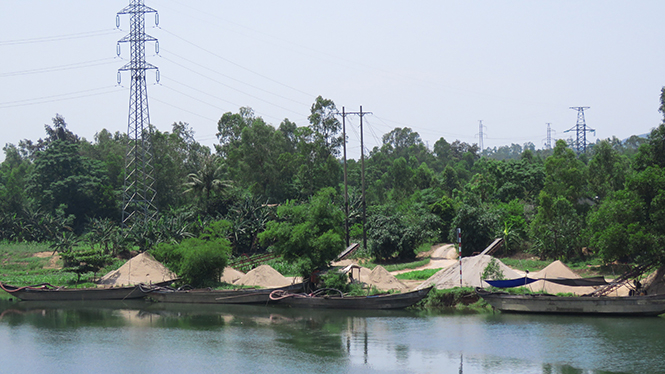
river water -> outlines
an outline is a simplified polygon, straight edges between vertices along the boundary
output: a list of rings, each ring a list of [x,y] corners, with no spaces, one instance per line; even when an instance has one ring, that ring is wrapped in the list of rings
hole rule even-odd
[[[365,373],[385,372],[406,373],[665,373],[665,318],[614,318],[495,314],[429,314],[406,311],[331,311],[290,309],[266,306],[182,305],[139,302],[58,303],[0,302],[0,372],[5,373]]]

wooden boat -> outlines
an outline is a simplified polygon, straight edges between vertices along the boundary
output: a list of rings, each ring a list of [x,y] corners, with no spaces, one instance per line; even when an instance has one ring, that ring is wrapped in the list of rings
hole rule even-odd
[[[215,304],[265,304],[269,302],[271,292],[278,290],[282,290],[294,292],[298,292],[302,290],[302,283],[285,287],[268,289],[246,289],[224,290],[197,289],[187,290],[177,290],[169,288],[158,288],[149,295],[150,299],[158,302],[173,303]]]
[[[0,288],[11,295],[23,301],[81,301],[104,300],[122,300],[143,298],[148,293],[152,290],[150,287],[139,285],[128,287],[100,288],[73,288],[55,287],[49,284],[43,284],[30,286],[20,287],[4,284],[0,282]]]
[[[503,312],[520,313],[580,314],[599,315],[650,316],[655,316],[665,313],[665,295],[629,296],[625,297],[593,296],[579,296],[565,297],[541,294],[531,294],[515,295],[502,292],[491,292],[478,288],[475,292],[494,308]]]
[[[336,295],[332,296],[326,295],[325,296],[313,294],[293,294],[276,291],[271,294],[270,299],[277,302],[277,305],[281,305],[298,308],[315,308],[338,309],[370,309],[374,310],[385,309],[402,309],[413,305],[427,296],[432,287],[428,288],[404,293],[394,294],[386,294],[366,296],[350,296]]]

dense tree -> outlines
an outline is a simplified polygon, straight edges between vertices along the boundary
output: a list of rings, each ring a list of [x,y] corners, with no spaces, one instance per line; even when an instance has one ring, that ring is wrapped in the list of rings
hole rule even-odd
[[[344,141],[339,133],[340,133],[342,125],[337,118],[338,112],[333,101],[329,99],[325,99],[321,96],[318,96],[312,105],[310,111],[310,115],[308,119],[311,125],[311,128],[316,138],[320,140],[331,155],[336,157],[339,153],[339,149]]]
[[[79,154],[79,146],[77,142],[66,136],[65,125],[63,121],[58,132],[62,137],[48,143],[44,149],[35,152],[34,157],[35,161],[27,182],[27,193],[35,202],[37,207],[53,214],[57,209],[61,209],[68,215],[73,215],[75,219],[74,224],[76,231],[80,233],[84,227],[87,218],[96,217],[110,217],[118,215],[118,196],[108,182],[106,170],[103,163],[88,158]]]
[[[331,188],[325,188],[316,193],[307,203],[299,204],[293,201],[288,202],[277,209],[277,220],[268,222],[266,231],[260,234],[259,238],[263,244],[271,244],[277,254],[283,256],[285,260],[297,264],[303,277],[308,277],[314,270],[329,267],[331,262],[339,255],[344,248],[344,214],[335,201],[335,191]]]
[[[167,211],[188,203],[188,195],[182,193],[183,184],[187,182],[188,175],[200,170],[204,161],[210,153],[209,148],[201,145],[193,139],[194,134],[188,124],[180,122],[172,124],[172,132],[164,132],[154,129],[151,139],[151,148],[155,181],[154,186],[156,193],[156,204],[160,210]]]
[[[600,142],[594,146],[592,151],[593,155],[589,163],[588,170],[588,176],[589,186],[597,198],[602,199],[610,192],[623,189],[628,168],[628,159],[620,154],[616,149],[612,148],[608,140]]]
[[[212,154],[205,157],[202,161],[199,170],[187,176],[187,182],[183,184],[186,187],[185,194],[190,193],[196,196],[197,201],[203,212],[210,214],[214,214],[214,204],[213,199],[221,195],[232,186],[232,181],[222,179],[221,169],[222,169],[221,161],[218,156]]]
[[[591,237],[591,244],[607,261],[620,260],[630,260],[640,262],[665,261],[665,212],[665,154],[665,125],[661,125],[650,133],[647,143],[641,146],[635,158],[635,171],[627,177],[625,188],[615,193],[610,193],[598,210],[589,216],[589,230]]]

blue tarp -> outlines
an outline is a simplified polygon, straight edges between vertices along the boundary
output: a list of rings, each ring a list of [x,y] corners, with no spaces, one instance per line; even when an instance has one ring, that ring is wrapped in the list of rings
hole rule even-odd
[[[523,286],[534,282],[539,279],[534,279],[526,277],[514,279],[506,280],[486,280],[484,281],[494,287],[501,288],[509,288]]]

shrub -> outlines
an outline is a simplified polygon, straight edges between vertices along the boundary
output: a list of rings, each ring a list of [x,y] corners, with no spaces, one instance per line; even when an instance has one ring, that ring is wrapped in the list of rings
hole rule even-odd
[[[194,287],[216,286],[220,281],[220,277],[227,264],[229,255],[231,251],[231,243],[223,236],[227,231],[229,224],[224,221],[210,224],[203,232],[199,238],[191,238],[183,240],[180,244],[162,243],[156,245],[152,252],[153,256],[159,261],[163,262],[168,268],[177,274],[185,282]]]

